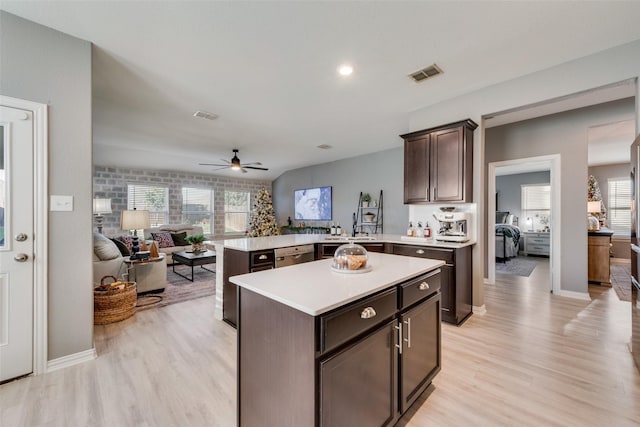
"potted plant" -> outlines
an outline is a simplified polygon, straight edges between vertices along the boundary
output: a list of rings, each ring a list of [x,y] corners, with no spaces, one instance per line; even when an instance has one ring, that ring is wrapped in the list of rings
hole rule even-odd
[[[193,234],[186,237],[185,240],[192,245],[192,251],[195,253],[204,252],[207,250],[203,243],[206,239],[204,235],[202,234]]]
[[[371,200],[371,197],[369,193],[363,193],[361,197],[362,203],[362,207],[368,207]]]

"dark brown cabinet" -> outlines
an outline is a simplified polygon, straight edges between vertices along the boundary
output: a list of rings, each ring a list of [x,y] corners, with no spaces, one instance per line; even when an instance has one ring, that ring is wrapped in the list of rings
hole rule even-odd
[[[410,133],[401,136],[404,140],[404,204],[415,204],[461,202],[472,203],[473,169],[473,131],[478,125],[469,119],[463,121]]]
[[[346,242],[341,242],[339,243],[320,243],[316,244],[315,249],[315,258],[316,260],[328,258],[332,258],[337,248]],[[354,242],[362,246],[369,252],[376,252],[381,253],[385,252],[385,244],[381,242],[373,243],[368,243],[357,241]]]
[[[237,286],[229,281],[229,277],[242,274],[274,268],[274,250],[255,251],[249,252],[225,248],[223,260],[223,320],[236,328],[237,322]]]
[[[472,312],[472,272],[471,245],[460,248],[442,248],[397,244],[392,244],[390,253],[401,255],[441,260],[447,263],[441,269],[441,300],[442,320],[459,326]]]
[[[238,338],[238,390],[239,402],[238,425],[369,426],[392,426],[430,384],[440,368],[441,354],[440,297],[441,270],[436,269],[369,296],[317,316],[309,315],[241,287]]]

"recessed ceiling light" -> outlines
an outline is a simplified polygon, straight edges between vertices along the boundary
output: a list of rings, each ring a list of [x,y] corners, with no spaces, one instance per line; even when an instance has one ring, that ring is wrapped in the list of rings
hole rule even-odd
[[[348,76],[352,74],[353,72],[353,67],[349,65],[345,64],[346,65],[341,65],[338,69],[339,74],[343,76]]]

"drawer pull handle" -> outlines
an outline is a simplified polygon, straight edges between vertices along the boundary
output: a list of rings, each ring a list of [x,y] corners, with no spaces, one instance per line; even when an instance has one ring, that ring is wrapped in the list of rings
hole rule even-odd
[[[261,255],[257,258],[260,260],[265,260],[267,259],[267,255],[263,254],[264,255]]]
[[[377,313],[376,312],[373,307],[366,307],[361,313],[360,317],[363,319],[369,319],[375,317]]]
[[[430,288],[428,283],[423,281],[423,282],[419,284],[418,289],[422,291],[424,290],[428,290]]]
[[[419,249],[415,251],[417,252],[415,253],[420,254],[424,254],[424,250],[420,249]]]

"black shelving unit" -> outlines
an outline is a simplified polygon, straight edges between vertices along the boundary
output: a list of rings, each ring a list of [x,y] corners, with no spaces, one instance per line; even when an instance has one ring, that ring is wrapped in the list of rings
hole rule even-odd
[[[363,192],[360,192],[358,203],[357,210],[354,214],[354,226],[353,235],[383,234],[383,192],[381,189],[377,201],[376,206],[372,206],[373,200],[369,203],[369,206],[363,206]],[[369,215],[371,214],[375,215],[372,217]]]

